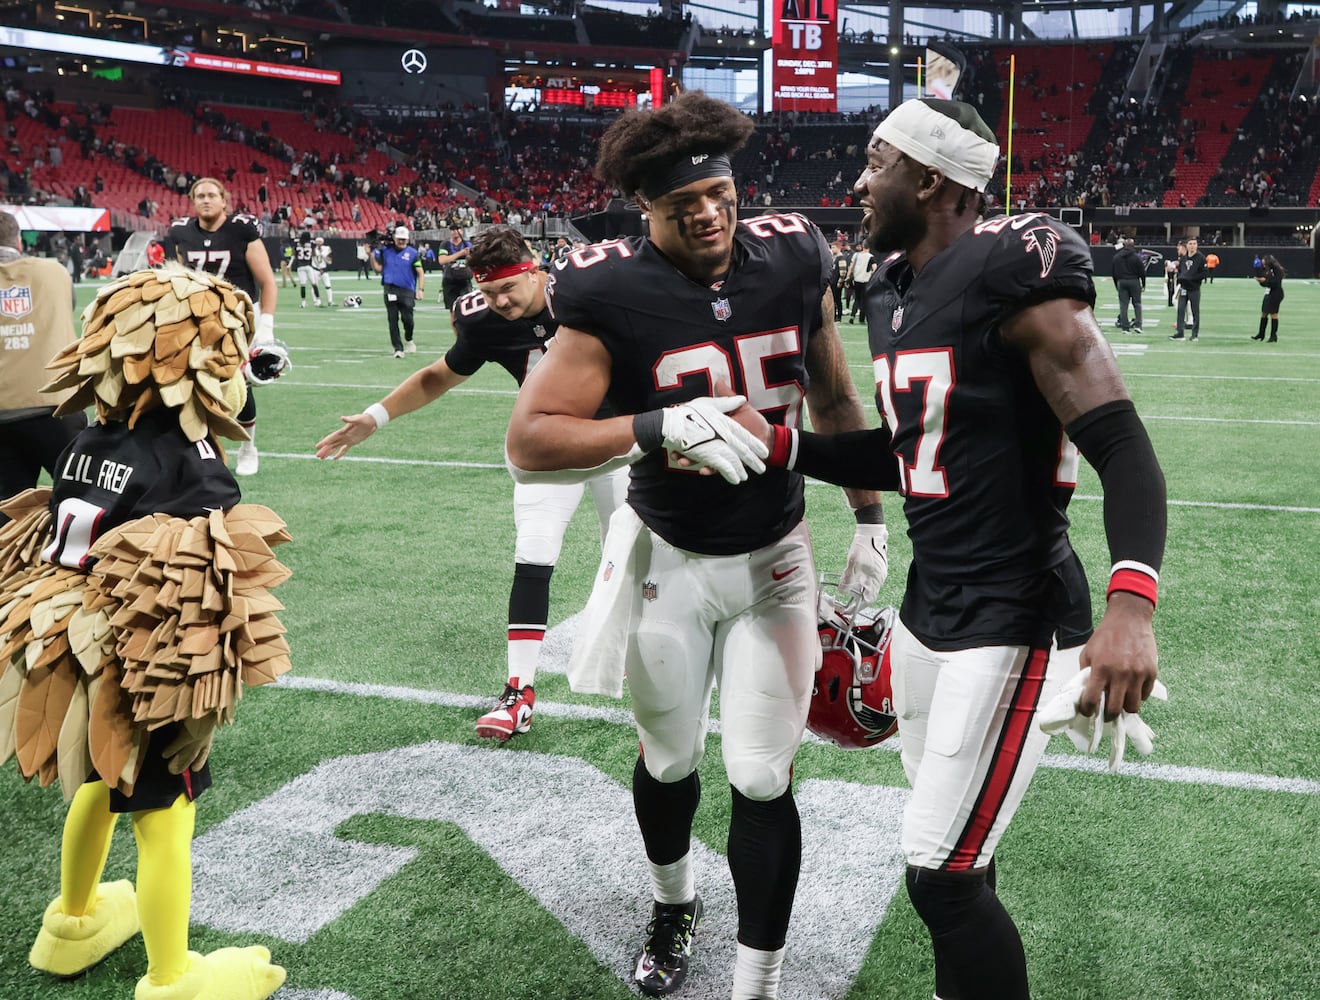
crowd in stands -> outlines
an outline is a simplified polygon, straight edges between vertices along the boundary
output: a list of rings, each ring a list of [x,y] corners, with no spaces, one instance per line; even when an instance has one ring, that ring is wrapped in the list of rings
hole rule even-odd
[[[471,108],[442,108],[437,119],[364,119],[348,106],[321,102],[294,113],[208,104],[181,90],[165,90],[162,114],[177,113],[192,138],[169,129],[124,130],[113,117],[150,114],[101,104],[57,102],[53,93],[26,90],[24,78],[2,81],[6,117],[0,186],[10,201],[98,206],[132,186],[132,210],[157,227],[186,210],[186,192],[196,176],[216,172],[235,194],[235,207],[273,224],[355,234],[405,219],[417,228],[588,214],[622,196],[593,177],[597,141],[613,112],[584,110],[535,114],[493,113]],[[1169,52],[1144,102],[1125,92],[1138,44],[1079,47],[1067,76],[1048,68],[1066,57],[1057,49],[1019,56],[1011,198],[1016,207],[1225,204],[1251,206],[1315,203],[1320,154],[1320,121],[1313,102],[1288,98],[1304,54],[1294,51],[1245,57],[1180,47]],[[743,202],[752,208],[852,205],[852,189],[878,108],[853,114],[779,113],[756,116],[757,130],[735,162]],[[1003,136],[1006,131],[1007,49],[969,50],[967,96]],[[1003,170],[988,191],[993,205],[1006,195]]]

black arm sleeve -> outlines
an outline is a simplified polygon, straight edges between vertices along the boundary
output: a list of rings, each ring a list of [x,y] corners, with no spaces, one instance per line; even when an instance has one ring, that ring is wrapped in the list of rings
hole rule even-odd
[[[898,466],[891,450],[891,435],[886,427],[825,435],[798,431],[796,455],[791,464],[792,469],[806,476],[840,486],[861,489],[895,491],[899,490]]]
[[[1120,400],[1097,407],[1070,423],[1065,431],[1097,473],[1103,486],[1105,527],[1112,563],[1131,559],[1159,571],[1165,546],[1167,527],[1167,504],[1165,480],[1148,435],[1130,400]]]

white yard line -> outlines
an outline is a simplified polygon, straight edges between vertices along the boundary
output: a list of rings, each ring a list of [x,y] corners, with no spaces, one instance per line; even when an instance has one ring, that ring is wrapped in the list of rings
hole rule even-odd
[[[1320,796],[1320,781],[1133,761],[1126,761],[1122,770],[1123,775],[1157,781]],[[474,710],[489,708],[493,698],[405,687],[347,682],[291,674],[282,676],[277,683],[277,690],[307,691],[435,705],[443,707]],[[631,727],[634,723],[631,711],[625,708],[558,703],[538,698],[536,711],[550,717],[599,722]],[[1108,770],[1107,761],[1095,758],[1047,753],[1042,760],[1042,766],[1054,769],[1101,773]],[[879,745],[885,750],[898,751],[897,739]],[[719,734],[719,720],[711,719],[709,732]],[[823,743],[816,736],[807,733],[807,742]]]
[[[442,461],[350,455],[336,461],[348,463],[367,463],[409,466],[501,470],[507,467],[502,463],[490,463],[455,461]],[[1320,507],[1313,507],[1182,500],[1170,499],[1168,505],[1233,510],[1255,510],[1300,513],[1320,513]],[[321,461],[314,454],[266,452],[261,452],[262,458]],[[1076,494],[1072,499],[1076,501],[1100,502],[1104,499],[1100,496]],[[808,486],[835,488],[828,484],[808,479]]]

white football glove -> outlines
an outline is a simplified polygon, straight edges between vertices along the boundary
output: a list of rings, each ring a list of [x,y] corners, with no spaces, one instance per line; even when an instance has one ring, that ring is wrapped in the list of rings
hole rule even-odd
[[[887,578],[888,570],[887,545],[888,532],[885,524],[861,523],[857,527],[849,550],[845,567],[839,579],[838,591],[855,595],[855,599],[851,606],[855,610],[870,604],[874,601]]]
[[[255,323],[255,328],[251,346],[255,348],[274,341],[274,315],[270,313],[258,313]]]
[[[1122,712],[1113,721],[1103,721],[1105,706],[1103,693],[1099,708],[1094,716],[1084,716],[1078,710],[1077,703],[1092,670],[1087,667],[1070,680],[1038,713],[1038,723],[1042,731],[1050,735],[1065,733],[1077,748],[1086,753],[1095,753],[1105,735],[1110,738],[1109,769],[1116,772],[1123,761],[1126,745],[1130,741],[1134,749],[1142,755],[1149,755],[1153,750],[1154,732],[1137,713]],[[1164,701],[1168,698],[1167,687],[1156,679],[1150,697]]]
[[[702,397],[664,409],[662,417],[663,448],[689,458],[696,467],[706,467],[718,472],[726,481],[737,484],[746,481],[750,472],[761,473],[765,470],[764,459],[769,453],[764,442],[726,415],[747,401],[740,395],[723,397]]]

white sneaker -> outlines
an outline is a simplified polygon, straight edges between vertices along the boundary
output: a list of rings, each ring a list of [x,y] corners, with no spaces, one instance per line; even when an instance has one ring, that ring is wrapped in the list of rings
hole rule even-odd
[[[416,345],[414,341],[408,341],[405,346],[405,353],[409,354],[416,353],[417,349]]]
[[[396,358],[403,358],[405,353],[401,350],[394,352],[393,357]]]
[[[306,309],[307,307],[306,302],[307,301],[304,300],[300,301],[300,308],[302,309]]]
[[[259,466],[259,455],[254,443],[250,442],[243,442],[237,453],[237,459],[235,469],[236,474],[242,476],[249,476],[257,473]]]

